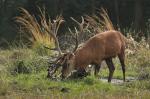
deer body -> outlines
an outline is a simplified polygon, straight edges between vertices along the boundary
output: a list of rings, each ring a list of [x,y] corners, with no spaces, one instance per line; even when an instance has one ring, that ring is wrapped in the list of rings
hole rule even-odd
[[[121,51],[124,51],[125,46],[125,42],[122,41],[123,38],[120,36],[122,36],[119,32],[115,31],[109,31],[101,33],[100,33],[91,38],[86,42],[85,43],[81,48],[77,49],[75,53],[74,52],[75,56],[75,68],[84,68],[91,63],[93,63],[100,64],[102,60],[106,60],[105,59],[114,57],[118,55],[119,54],[124,53]],[[124,50],[121,50],[122,49]]]
[[[125,45],[125,41],[123,36],[120,32],[111,30],[112,31],[108,31],[101,33],[99,33],[92,37],[87,41],[86,41],[82,47],[78,48],[70,58],[68,62],[70,69],[68,71],[68,73],[63,72],[62,71],[62,76],[66,76],[67,74],[72,71],[71,69],[82,70],[86,68],[89,64],[93,64],[96,65],[95,76],[98,72],[102,61],[105,60],[108,66],[110,73],[110,75],[108,81],[110,82],[115,68],[112,62],[112,58],[118,56],[120,60],[123,69],[124,81],[125,79],[125,72],[124,57]]]
[[[71,17],[71,18],[79,27],[79,32],[75,26],[75,36],[73,36],[76,42],[73,52],[65,53],[63,54],[60,48],[57,36],[57,32],[61,23],[64,21],[60,16],[58,19],[54,20],[54,22],[50,24],[52,25],[50,29],[47,27],[45,27],[45,29],[52,37],[55,41],[57,50],[58,48],[59,54],[59,58],[55,61],[55,65],[50,67],[48,70],[48,76],[50,76],[50,77],[56,72],[58,68],[62,66],[62,78],[66,78],[72,71],[76,69],[78,71],[85,71],[86,67],[91,64],[94,64],[95,66],[95,75],[97,75],[101,66],[101,62],[104,60],[105,60],[109,70],[109,73],[108,82],[112,82],[111,81],[115,68],[114,64],[113,66],[112,58],[118,56],[119,59],[122,67],[123,75],[123,79],[125,82],[125,66],[124,62],[125,54],[124,55],[125,47],[125,37],[118,31],[112,30],[96,34],[96,35],[92,37],[88,40],[80,47],[78,47],[79,43],[78,41],[79,33],[83,33],[84,30],[85,29],[89,26],[88,25],[84,28],[84,19],[82,16],[82,21],[80,24],[78,21]],[[70,29],[69,30],[71,34],[74,34]]]

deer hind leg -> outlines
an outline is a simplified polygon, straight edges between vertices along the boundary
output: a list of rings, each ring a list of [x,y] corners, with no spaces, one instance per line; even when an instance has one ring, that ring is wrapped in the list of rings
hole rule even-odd
[[[107,65],[109,69],[109,73],[108,82],[111,82],[112,77],[115,69],[114,65],[112,61],[112,58],[109,58],[105,59]]]
[[[125,57],[124,53],[120,54],[119,53],[118,57],[120,61],[123,73],[123,79],[125,83],[125,62],[124,64]]]

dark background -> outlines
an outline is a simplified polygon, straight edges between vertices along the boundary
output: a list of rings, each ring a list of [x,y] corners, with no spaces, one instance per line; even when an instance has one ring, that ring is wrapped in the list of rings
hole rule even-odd
[[[69,18],[70,16],[74,17],[78,19],[81,16],[86,14],[91,15],[96,13],[98,8],[99,9],[103,6],[108,12],[113,23],[116,27],[120,27],[121,30],[125,29],[123,28],[131,27],[135,30],[137,34],[144,35],[149,33],[145,33],[147,28],[146,28],[148,20],[149,18],[150,20],[150,0],[0,0],[0,41],[1,43],[2,39],[6,39],[7,41],[11,41],[16,39],[18,31],[17,30],[16,24],[14,21],[14,17],[18,15],[19,15],[18,7],[23,7],[36,16],[37,14],[38,16],[37,6],[44,7],[45,7],[48,14],[53,18],[61,13],[64,17],[66,21],[67,20],[66,26],[70,26]],[[62,29],[62,33],[66,31]]]

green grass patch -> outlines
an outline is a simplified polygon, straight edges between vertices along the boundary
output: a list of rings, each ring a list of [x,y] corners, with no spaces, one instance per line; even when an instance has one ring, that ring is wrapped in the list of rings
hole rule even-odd
[[[134,98],[139,99],[143,98],[144,99],[148,99],[150,96],[150,50],[144,47],[138,47],[138,49],[132,54],[127,54],[126,59],[126,77],[133,77],[137,79],[137,80],[127,82],[120,84],[114,84],[101,81],[98,77],[94,77],[93,70],[91,76],[88,76],[83,79],[68,79],[63,81],[59,80],[51,80],[46,77],[47,75],[47,69],[49,65],[47,62],[49,56],[45,56],[45,54],[40,55],[39,53],[35,51],[35,49],[22,48],[18,48],[7,50],[0,50],[0,98],[6,97],[10,98],[12,97],[20,99],[20,98],[35,99],[39,98],[40,99],[42,98],[47,99],[51,98],[56,99],[73,99],[71,98],[88,99],[95,99],[106,98],[119,99]],[[121,80],[123,79],[123,76],[121,66],[119,61],[116,57],[113,61],[116,68],[114,73],[113,78]],[[107,66],[102,66],[102,67],[99,73],[99,78],[104,78],[108,79],[109,71]],[[15,70],[20,70],[21,72],[17,71]],[[27,71],[29,72],[24,72]]]

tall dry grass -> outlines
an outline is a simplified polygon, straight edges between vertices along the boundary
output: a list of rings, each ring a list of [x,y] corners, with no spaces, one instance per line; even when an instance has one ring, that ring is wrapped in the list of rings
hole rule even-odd
[[[54,42],[50,34],[46,31],[43,29],[46,28],[49,32],[51,28],[51,20],[50,18],[46,19],[46,14],[45,10],[41,10],[39,7],[39,10],[40,14],[38,16],[39,20],[38,21],[36,16],[35,18],[35,16],[30,14],[26,9],[22,8],[18,9],[20,10],[20,16],[18,16],[15,18],[17,23],[19,23],[19,24],[22,28],[21,32],[22,30],[23,34],[24,32],[26,37],[31,43],[32,41],[32,46],[35,46],[35,44],[42,44],[46,46],[50,46],[49,47],[53,45],[54,43],[52,42]]]
[[[111,20],[108,14],[107,10],[106,10],[103,8],[101,8],[99,13],[96,15],[90,16],[86,15],[85,18],[88,22],[90,26],[91,29],[95,32],[100,33],[98,32],[103,32],[109,30],[115,30],[115,29]]]

